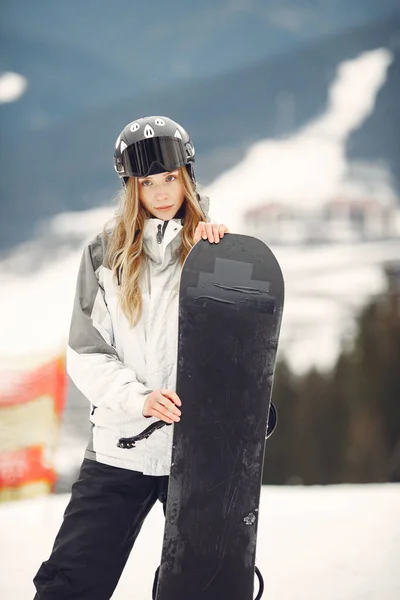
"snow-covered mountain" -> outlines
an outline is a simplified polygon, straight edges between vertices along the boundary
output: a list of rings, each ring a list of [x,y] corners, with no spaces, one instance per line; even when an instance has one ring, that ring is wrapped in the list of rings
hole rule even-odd
[[[168,114],[185,125],[192,135],[196,145],[198,179],[207,184],[238,163],[257,142],[291,136],[326,111],[328,96],[338,65],[373,49],[384,48],[391,54],[385,81],[376,99],[373,114],[351,132],[346,141],[346,154],[357,160],[379,160],[390,168],[396,186],[400,187],[400,172],[398,164],[398,134],[392,124],[396,120],[399,88],[399,52],[397,40],[400,30],[400,18],[398,12],[384,19],[393,3],[351,2],[325,0],[281,3],[272,0],[267,3],[208,2],[188,13],[177,24],[179,35],[169,23],[174,21],[175,9],[159,26],[151,16],[137,34],[124,37],[117,26],[115,34],[108,26],[106,41],[116,35],[124,47],[130,44],[131,54],[142,35],[146,40],[139,59],[129,60],[129,52],[119,53],[117,44],[103,43],[103,53],[89,51],[91,35],[82,40],[77,30],[73,45],[66,39],[77,4],[70,3],[61,9],[51,28],[44,33],[40,26],[52,13],[48,3],[35,3],[35,15],[25,22],[16,18],[18,2],[4,10],[2,41],[2,69],[19,73],[28,79],[28,89],[18,101],[0,105],[2,128],[0,178],[0,250],[34,236],[36,226],[44,218],[67,211],[84,210],[106,204],[117,187],[111,160],[114,140],[125,123],[142,114]],[[182,47],[186,61],[193,63],[193,72],[184,75],[185,65],[181,63],[182,75],[171,76],[170,62],[182,58]],[[104,1],[99,8],[95,31],[105,27],[99,15],[116,9]],[[189,37],[186,46],[184,41],[197,17],[200,39]],[[108,52],[123,58],[110,65],[105,56]],[[138,76],[123,71],[132,67],[140,71]],[[151,59],[153,53],[164,58],[161,68],[159,60]],[[85,13],[79,17],[79,28],[85,21]],[[123,27],[130,27],[128,17],[123,20]],[[201,28],[208,20],[215,25]],[[134,23],[140,23],[146,11]],[[29,5],[26,14],[33,12]]]
[[[351,163],[345,155],[346,142],[353,129],[360,126],[373,110],[377,95],[384,82],[392,55],[385,49],[378,49],[344,62],[339,66],[329,92],[329,100],[326,111],[297,133],[277,141],[267,139],[252,146],[242,162],[216,179],[205,191],[212,199],[212,216],[216,221],[224,222],[234,231],[246,233],[243,223],[244,211],[271,197],[278,202],[293,202],[303,206],[306,211],[338,192],[347,184]],[[342,338],[351,332],[355,311],[372,295],[382,293],[384,282],[382,264],[400,258],[400,237],[373,243],[310,246],[272,247],[281,263],[286,282],[286,303],[282,328],[281,351],[286,354],[294,368],[301,371],[312,365],[327,367],[335,360]],[[101,230],[105,221],[113,216],[114,207],[60,215],[47,223],[36,240],[20,246],[0,263],[0,279],[4,292],[0,297],[0,313],[4,320],[0,342],[0,355],[12,361],[21,354],[46,356],[63,349],[66,343],[79,259],[85,242]],[[386,196],[396,194],[389,184],[384,189]],[[364,183],[361,177],[352,184],[362,188]]]
[[[349,184],[351,164],[346,155],[346,145],[352,132],[361,126],[374,110],[377,95],[385,83],[388,69],[393,59],[392,54],[385,47],[359,54],[351,60],[342,62],[337,68],[336,76],[329,89],[327,106],[325,112],[308,123],[296,133],[281,140],[262,140],[249,149],[241,162],[225,172],[208,188],[213,201],[213,216],[218,221],[228,220],[230,226],[237,230],[246,211],[266,202],[273,202],[295,205],[301,210],[307,211],[343,193]],[[388,184],[382,192],[382,201],[396,201],[396,193]],[[364,193],[364,180],[353,181],[352,185]]]

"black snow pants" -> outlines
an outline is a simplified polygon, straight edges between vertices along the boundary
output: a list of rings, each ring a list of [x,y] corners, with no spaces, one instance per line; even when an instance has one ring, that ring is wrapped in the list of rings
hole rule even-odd
[[[168,485],[168,476],[147,476],[138,472],[110,466],[84,458],[78,478],[72,487],[71,498],[64,514],[64,519],[56,538],[50,558],[42,564],[33,581],[37,591],[34,600],[109,600],[114,592],[127,560],[147,514],[158,499],[162,502],[165,513]]]

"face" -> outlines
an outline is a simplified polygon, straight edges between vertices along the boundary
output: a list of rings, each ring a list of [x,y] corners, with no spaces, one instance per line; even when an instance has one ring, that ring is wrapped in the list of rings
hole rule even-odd
[[[184,202],[184,189],[183,184],[179,176],[179,170],[157,174],[142,178],[138,178],[139,199],[148,211],[154,216],[162,220],[169,220],[174,217]]]

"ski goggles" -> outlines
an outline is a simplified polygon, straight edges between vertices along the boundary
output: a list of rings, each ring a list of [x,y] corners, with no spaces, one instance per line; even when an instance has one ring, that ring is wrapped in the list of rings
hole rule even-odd
[[[187,164],[188,160],[188,156],[182,140],[178,138],[164,137],[155,137],[138,141],[128,147],[123,151],[121,156],[126,176],[139,177],[145,177],[154,174],[164,172],[170,172]]]

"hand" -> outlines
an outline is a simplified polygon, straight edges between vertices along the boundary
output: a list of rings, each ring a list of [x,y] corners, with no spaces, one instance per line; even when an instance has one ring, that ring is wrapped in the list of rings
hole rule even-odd
[[[142,413],[144,417],[155,417],[169,424],[180,420],[181,411],[176,407],[182,405],[181,400],[175,392],[170,390],[163,389],[161,390],[156,390],[152,392],[147,396],[143,406]]]
[[[194,236],[194,243],[197,243],[201,238],[207,240],[211,243],[217,243],[223,238],[225,233],[229,233],[228,229],[225,225],[221,224],[221,225],[210,223],[206,223],[201,221],[198,225],[195,231]]]

